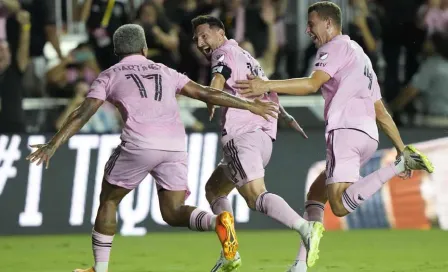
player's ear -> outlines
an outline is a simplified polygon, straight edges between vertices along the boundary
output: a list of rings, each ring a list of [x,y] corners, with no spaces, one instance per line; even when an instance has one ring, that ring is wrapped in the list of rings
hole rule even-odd
[[[142,53],[143,56],[147,57],[148,52],[148,48],[143,48],[141,53]]]
[[[225,36],[225,31],[223,29],[219,29],[218,32],[220,35]]]

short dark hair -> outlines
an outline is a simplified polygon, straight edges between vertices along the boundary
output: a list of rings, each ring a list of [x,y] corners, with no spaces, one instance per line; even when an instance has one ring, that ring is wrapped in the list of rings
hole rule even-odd
[[[225,31],[225,28],[223,22],[219,19],[215,17],[208,15],[200,15],[202,16],[197,16],[197,17],[191,20],[193,31],[200,25],[205,24],[207,24],[211,27],[209,28],[215,27],[219,28]]]
[[[329,18],[333,20],[337,26],[342,27],[342,13],[340,7],[336,4],[332,2],[328,1],[321,1],[311,5],[308,9],[308,14],[312,13],[314,11],[323,19],[329,19]]]

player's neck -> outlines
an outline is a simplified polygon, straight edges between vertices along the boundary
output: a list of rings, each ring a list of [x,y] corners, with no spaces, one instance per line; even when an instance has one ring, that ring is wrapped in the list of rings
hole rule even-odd
[[[220,44],[219,44],[217,48],[219,48],[225,44],[228,40],[227,37],[224,37],[224,38]]]
[[[330,34],[329,37],[328,42],[332,40],[336,37],[342,35],[342,32],[341,31],[337,31],[337,32]]]
[[[134,53],[130,54],[122,55],[118,56],[119,61],[120,61],[125,58],[131,56],[144,56],[140,53]]]

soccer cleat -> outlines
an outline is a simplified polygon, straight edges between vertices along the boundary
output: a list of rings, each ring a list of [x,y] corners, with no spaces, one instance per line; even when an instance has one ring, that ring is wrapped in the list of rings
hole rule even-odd
[[[95,270],[92,266],[91,268],[85,269],[76,269],[72,271],[74,272],[95,272]]]
[[[434,172],[434,168],[432,164],[427,157],[411,145],[407,146],[406,146],[403,152],[403,156],[405,161],[405,166],[406,170],[424,170],[430,173]]]
[[[302,261],[296,260],[294,263],[286,272],[306,272],[307,270],[307,265],[305,261]]]
[[[210,272],[229,272],[238,271],[238,268],[242,265],[242,261],[240,256],[238,252],[236,254],[233,260],[228,260],[224,257],[222,252],[221,251],[220,257],[215,265],[211,270]]]
[[[307,223],[313,225],[309,227],[312,229],[310,231],[306,237],[302,237],[302,240],[307,250],[307,258],[306,263],[308,267],[312,267],[318,259],[319,257],[319,244],[325,230],[323,224],[319,222],[311,222]]]
[[[238,243],[235,230],[234,223],[234,218],[230,213],[225,211],[218,215],[216,219],[216,225],[215,230],[217,234],[222,245],[222,251],[224,256],[226,260],[232,260],[234,259],[238,249]]]

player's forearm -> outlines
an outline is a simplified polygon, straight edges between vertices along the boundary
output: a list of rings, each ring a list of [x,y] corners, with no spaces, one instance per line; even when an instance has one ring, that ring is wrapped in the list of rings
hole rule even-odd
[[[387,113],[380,117],[377,117],[377,123],[380,128],[388,137],[392,142],[397,151],[401,152],[404,150],[405,146],[401,138],[400,134],[396,125],[391,116]]]
[[[69,115],[66,120],[62,127],[54,136],[51,140],[50,143],[56,148],[57,148],[66,142],[66,141],[80,130],[88,120],[80,111],[79,107]]]
[[[302,96],[314,93],[320,88],[314,84],[312,78],[295,78],[297,79],[277,80],[271,80],[267,81],[267,85],[270,91],[274,91],[278,93],[288,94],[293,95],[300,95]]]
[[[210,87],[205,87],[206,91],[200,93],[198,99],[203,101],[209,104],[217,105],[225,107],[229,107],[241,109],[249,109],[251,104],[249,101],[245,100],[229,94],[223,91],[218,90]]]
[[[63,144],[72,136],[78,132],[88,121],[103,103],[104,101],[97,99],[91,98],[87,98],[84,102],[69,115],[62,126],[62,127],[53,137],[50,142],[56,149]]]

